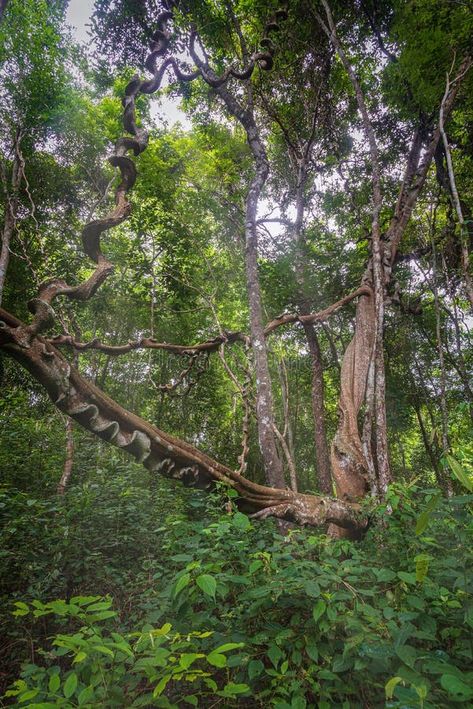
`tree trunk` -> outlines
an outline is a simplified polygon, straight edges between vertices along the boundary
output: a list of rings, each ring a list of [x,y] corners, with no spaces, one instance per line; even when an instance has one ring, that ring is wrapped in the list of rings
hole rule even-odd
[[[245,110],[224,85],[216,89],[230,113],[240,122],[246,133],[247,141],[254,159],[255,173],[250,185],[246,201],[245,228],[245,264],[250,317],[250,329],[256,376],[256,399],[258,438],[264,465],[266,481],[271,487],[285,487],[285,480],[282,462],[278,454],[274,430],[275,425],[272,389],[264,327],[260,284],[259,280],[258,263],[257,211],[260,196],[269,172],[269,166],[265,150],[260,138],[252,110],[251,89],[248,89],[248,106]],[[198,57],[193,57],[199,67],[203,66]]]
[[[2,19],[8,3],[8,0],[0,0],[0,22]]]
[[[245,258],[248,297],[250,310],[250,324],[251,338],[254,357],[256,380],[256,406],[259,444],[263,459],[266,479],[268,486],[281,488],[285,487],[285,481],[283,467],[277,451],[274,430],[274,414],[272,390],[264,328],[258,268],[258,251],[256,223],[258,200],[268,173],[268,168],[265,156],[260,153],[260,145],[255,146],[256,138],[253,138],[253,151],[257,156],[258,162],[255,176],[252,182],[247,199],[246,212],[246,226],[245,233],[246,237]],[[250,141],[251,132],[247,138]]]
[[[332,494],[333,490],[331,468],[325,421],[325,395],[322,358],[319,342],[314,324],[303,322],[311,363],[311,401],[313,417],[315,453],[318,487],[325,494]],[[304,250],[305,236],[303,222],[305,207],[304,191],[306,186],[307,174],[305,164],[301,164],[297,178],[296,209],[296,218],[294,224],[294,238],[297,250],[295,260],[295,273],[298,290],[298,302],[300,313],[305,316],[311,312],[310,302],[308,297],[305,280]]]
[[[325,422],[325,394],[323,374],[323,368],[320,347],[315,327],[311,324],[303,324],[310,354],[312,378],[311,383],[311,398],[314,426],[314,438],[317,475],[319,488],[322,493],[331,495],[333,491],[331,469]]]
[[[6,182],[5,185],[6,197],[4,211],[5,209],[5,215],[0,253],[0,305],[2,301],[5,280],[10,258],[10,243],[15,230],[18,205],[18,192],[21,180],[21,160],[19,152],[19,142],[21,138],[19,130],[15,136],[14,147],[14,155],[10,185],[10,192]],[[0,18],[1,16],[1,5],[0,7]]]
[[[69,416],[66,420],[65,430],[66,432],[66,456],[62,475],[57,487],[57,495],[64,495],[67,486],[71,477],[74,459],[74,450],[73,427],[73,420]]]

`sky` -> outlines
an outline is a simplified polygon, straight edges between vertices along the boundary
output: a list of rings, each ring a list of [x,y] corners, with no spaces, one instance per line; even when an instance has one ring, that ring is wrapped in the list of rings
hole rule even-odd
[[[71,27],[76,41],[86,45],[90,43],[90,39],[87,25],[90,21],[90,17],[93,11],[94,0],[70,0],[67,12],[66,19],[68,23]],[[170,126],[178,122],[183,128],[187,130],[191,128],[191,123],[183,111],[180,110],[178,100],[167,97],[160,97],[159,99],[155,97],[151,104],[150,111],[151,117],[155,120],[157,125],[164,119]],[[266,214],[270,211],[270,205],[266,200],[262,199],[259,204],[258,215],[260,217]],[[267,224],[267,230],[273,237],[284,231],[283,227],[277,224]],[[277,212],[271,216],[278,216]],[[291,212],[288,213],[292,216]]]
[[[71,27],[76,41],[87,45],[90,41],[87,24],[90,24],[90,17],[93,11],[94,0],[70,0],[66,16],[66,20]],[[186,129],[190,128],[191,124],[187,117],[179,108],[179,102],[175,99],[171,99],[167,97],[163,97],[158,100],[155,98],[152,103],[151,112],[151,116],[158,122],[163,118],[171,125],[178,122]]]

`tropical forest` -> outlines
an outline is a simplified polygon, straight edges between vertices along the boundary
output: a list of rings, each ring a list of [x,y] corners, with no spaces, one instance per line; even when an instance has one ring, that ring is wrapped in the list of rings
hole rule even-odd
[[[0,707],[69,708],[443,709],[473,707],[473,22],[473,0],[0,0]]]

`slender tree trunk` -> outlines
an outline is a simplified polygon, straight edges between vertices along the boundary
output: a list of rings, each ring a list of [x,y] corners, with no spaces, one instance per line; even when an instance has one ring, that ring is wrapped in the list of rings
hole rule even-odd
[[[255,129],[252,125],[247,132],[250,145],[257,164],[256,171],[249,190],[246,207],[246,234],[245,260],[248,298],[250,310],[250,326],[256,377],[256,405],[259,443],[263,458],[267,485],[281,488],[285,486],[284,473],[282,463],[278,455],[274,432],[274,414],[272,390],[265,336],[258,268],[258,247],[256,221],[259,197],[268,174],[268,164]]]
[[[319,490],[325,494],[333,494],[331,470],[329,451],[327,440],[325,420],[325,393],[321,352],[317,334],[313,324],[304,324],[304,329],[308,345],[311,361],[312,378],[311,383],[311,398],[314,426],[314,439],[318,484]]]
[[[428,456],[438,482],[443,488],[443,479],[442,472],[440,469],[437,456],[436,456],[430,443],[429,438],[421,412],[420,405],[417,401],[413,401],[413,405],[419,425],[425,450]]]
[[[315,327],[313,323],[303,323],[311,362],[311,399],[314,427],[314,438],[316,466],[319,490],[325,494],[333,494],[333,490],[329,450],[327,440],[325,421],[325,395],[321,351]],[[298,176],[298,187],[296,197],[296,218],[294,224],[294,235],[297,251],[295,261],[295,272],[298,291],[298,302],[300,313],[304,315],[311,313],[310,303],[307,295],[305,281],[304,252],[305,236],[303,226],[303,221],[305,205],[304,192],[307,177],[305,166],[301,164]]]
[[[0,22],[2,19],[8,3],[8,0],[0,0]]]
[[[250,329],[256,378],[256,405],[259,446],[262,454],[266,481],[271,487],[285,488],[285,480],[282,462],[278,454],[274,429],[275,425],[272,389],[264,327],[262,302],[258,268],[258,249],[257,216],[259,200],[269,172],[268,159],[254,119],[251,91],[251,86],[247,91],[248,105],[245,109],[224,85],[216,89],[230,113],[240,122],[246,133],[247,141],[254,159],[255,171],[246,200],[245,227],[245,265],[250,318]],[[203,67],[202,61],[194,55],[197,65]]]
[[[21,139],[21,133],[18,131],[15,138],[14,145],[14,155],[12,167],[12,173],[9,187],[5,181],[6,198],[5,203],[5,216],[2,234],[2,240],[0,252],[0,305],[2,301],[4,286],[10,258],[10,243],[15,230],[17,216],[18,202],[18,192],[21,180],[21,160],[19,150],[19,143]]]
[[[57,495],[64,495],[67,486],[71,477],[74,459],[74,449],[73,426],[73,420],[67,416],[65,428],[66,434],[66,456],[62,475],[57,487]]]
[[[457,189],[455,176],[450,148],[444,125],[444,110],[447,99],[451,89],[450,72],[448,72],[446,79],[446,86],[439,113],[439,128],[441,133],[446,160],[451,199],[457,215],[460,233],[461,264],[466,293],[470,302],[470,305],[473,309],[473,281],[470,270],[470,258],[468,246],[468,230],[463,213],[461,202]],[[464,73],[468,71],[472,62],[465,68]],[[455,81],[459,81],[458,76]]]

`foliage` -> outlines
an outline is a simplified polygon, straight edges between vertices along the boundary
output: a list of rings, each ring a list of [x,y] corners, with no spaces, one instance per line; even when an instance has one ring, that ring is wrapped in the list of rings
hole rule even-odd
[[[188,497],[179,511],[169,508],[174,493],[164,485],[136,487],[129,466],[107,462],[104,470],[88,473],[89,482],[72,484],[64,504],[46,502],[6,488],[2,502],[12,515],[4,530],[4,549],[1,578],[6,580],[11,572],[9,554],[16,554],[16,564],[29,566],[29,581],[5,608],[3,636],[32,639],[34,653],[24,664],[18,681],[10,690],[20,706],[65,705],[76,701],[81,706],[181,706],[186,701],[197,706],[208,706],[219,697],[224,707],[252,699],[256,706],[295,707],[361,706],[361,702],[392,707],[443,707],[467,705],[470,699],[473,613],[471,574],[473,560],[469,538],[472,530],[471,495],[461,495],[444,502],[436,491],[398,484],[391,488],[387,502],[393,511],[386,524],[384,506],[372,513],[370,532],[362,543],[329,541],[325,536],[298,529],[281,538],[272,523],[254,525],[242,512],[221,513],[227,495]],[[36,566],[31,566],[31,539],[41,533],[41,545],[34,548]],[[20,644],[5,650],[19,660],[27,654]],[[18,527],[15,537],[10,536],[14,518]]]

